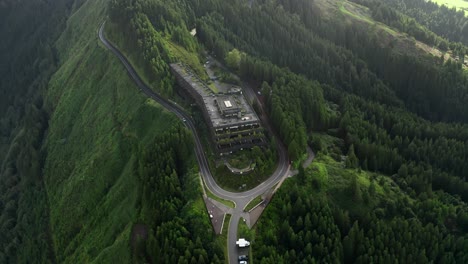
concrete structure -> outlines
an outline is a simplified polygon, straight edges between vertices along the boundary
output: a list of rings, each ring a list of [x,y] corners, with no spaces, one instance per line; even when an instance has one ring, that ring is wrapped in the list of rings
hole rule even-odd
[[[242,111],[242,109],[240,105],[236,103],[235,99],[231,96],[218,96],[216,100],[216,102],[218,109],[221,113],[222,116],[226,118],[233,117],[238,117],[242,115],[241,109]]]
[[[193,97],[202,110],[205,119],[210,129],[212,140],[216,146],[217,150],[220,155],[225,155],[244,148],[250,148],[257,145],[266,145],[266,140],[258,117],[246,100],[238,87],[233,87],[229,93],[221,94],[216,94],[195,74],[187,67],[180,63],[175,63],[170,65],[172,71],[176,78],[179,85],[189,94]]]

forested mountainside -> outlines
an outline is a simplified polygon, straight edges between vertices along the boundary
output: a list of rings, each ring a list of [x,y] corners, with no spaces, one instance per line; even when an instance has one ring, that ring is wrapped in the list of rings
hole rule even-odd
[[[51,236],[49,231],[48,204],[41,170],[44,159],[42,144],[48,125],[48,114],[44,106],[43,94],[47,88],[48,80],[56,68],[57,58],[53,44],[63,29],[73,1],[63,1],[53,4],[43,1],[3,1],[0,6],[0,74],[0,234],[0,263],[29,262],[34,259],[38,262],[46,262],[54,257],[54,251],[51,245]]]
[[[0,137],[0,263],[224,263],[226,242],[215,237],[204,209],[191,136],[179,120],[139,92],[117,59],[98,42],[97,29],[106,20],[105,35],[122,50],[150,86],[159,93],[169,98],[177,98],[175,82],[167,63],[183,61],[202,77],[206,51],[225,63],[246,82],[258,88],[275,130],[288,148],[292,162],[302,160],[308,145],[316,152],[316,160],[307,168],[299,167],[299,174],[285,182],[250,235],[254,261],[264,263],[330,263],[409,262],[468,263],[468,182],[468,82],[464,58],[467,52],[466,17],[463,13],[425,1],[335,0],[200,0],[196,1],[182,0],[66,0],[62,1],[5,1],[0,4]],[[435,56],[419,48],[427,44],[444,56]],[[194,27],[197,33],[194,38],[190,32]]]
[[[178,0],[169,5],[162,1],[115,1],[111,8],[111,18],[130,35],[134,34],[127,45],[141,49],[141,62],[160,70],[148,54],[163,55],[164,44],[156,52],[144,44],[159,39],[162,44],[169,39],[188,49],[194,48],[188,28],[196,27],[198,38],[208,50],[221,59],[225,58],[234,50],[239,50],[240,60],[231,68],[248,81],[260,84],[270,116],[283,141],[287,144],[292,159],[300,157],[307,142],[323,156],[323,165],[307,169],[302,175],[314,184],[304,186],[298,178],[293,181],[267,211],[272,216],[260,221],[255,237],[260,244],[253,246],[256,260],[278,260],[287,263],[307,259],[311,261],[381,261],[398,258],[402,263],[416,258],[446,262],[466,261],[466,203],[468,187],[466,182],[467,132],[466,118],[467,78],[461,63],[399,49],[399,38],[386,42],[392,35],[352,21],[345,12],[338,12],[340,1],[201,1],[194,3]],[[313,221],[306,227],[292,219],[304,219],[310,211],[327,221]],[[451,45],[450,41],[437,36],[448,43],[447,50],[454,46],[460,52],[466,48],[461,44]],[[409,234],[430,234],[441,239],[429,239]],[[378,232],[396,238],[384,242]],[[314,197],[305,196],[314,188],[319,190]],[[313,235],[310,229],[328,223]],[[394,230],[399,224],[409,225],[406,229]],[[353,204],[344,202],[354,194]],[[333,170],[334,178],[328,176],[327,170]],[[412,256],[416,249],[422,256]],[[427,28],[422,28],[428,33],[436,35]],[[324,2],[337,5],[330,8]],[[321,205],[316,207],[315,196]],[[387,225],[394,228],[381,229]],[[308,243],[311,248],[305,252]]]
[[[425,43],[431,46],[435,46],[444,51],[452,50],[462,60],[466,52],[466,47],[468,35],[468,20],[463,11],[457,11],[454,9],[449,9],[445,6],[440,7],[436,4],[432,2],[420,1],[394,1],[354,0],[352,1],[368,8],[371,14],[373,19],[388,25],[408,34],[416,39]]]
[[[399,11],[413,18],[421,24],[437,34],[453,42],[460,42],[466,45],[468,44],[468,18],[464,10],[458,10],[454,8],[450,8],[444,5],[439,5],[436,3],[431,1],[417,0],[412,1],[396,0],[391,0],[389,1],[384,1],[389,5]]]
[[[221,263],[224,258],[222,248],[217,243],[203,209],[197,173],[193,169],[192,137],[177,119],[139,93],[137,89],[115,57],[99,44],[96,31],[106,16],[107,1],[80,1],[67,3],[57,2],[43,2],[43,8],[18,4],[1,11],[6,13],[13,12],[25,15],[11,36],[12,26],[17,16],[2,16],[2,40],[2,62],[3,80],[1,90],[8,98],[2,97],[2,106],[10,109],[2,115],[2,146],[7,154],[2,160],[0,215],[0,263],[127,263],[136,262],[173,263],[184,260],[200,263],[206,262]],[[44,58],[41,45],[50,47]],[[142,241],[148,243],[148,251]]]

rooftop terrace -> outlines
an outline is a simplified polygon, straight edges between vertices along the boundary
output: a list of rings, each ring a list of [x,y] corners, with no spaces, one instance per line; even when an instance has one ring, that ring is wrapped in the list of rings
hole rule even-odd
[[[190,84],[193,89],[200,95],[210,118],[211,124],[213,128],[229,125],[241,125],[244,123],[250,123],[259,121],[258,117],[246,100],[242,94],[216,94],[195,74],[188,68],[179,63],[171,64],[171,66],[179,75],[183,77],[186,82]],[[236,111],[240,112],[240,117],[238,114],[228,117],[224,116],[220,110],[225,111],[231,109],[239,109]]]

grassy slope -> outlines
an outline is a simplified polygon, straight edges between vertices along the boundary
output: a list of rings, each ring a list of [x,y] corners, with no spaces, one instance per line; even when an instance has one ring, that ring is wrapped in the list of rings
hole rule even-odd
[[[305,184],[309,186],[313,186],[312,180],[320,183],[321,189],[330,191],[328,192],[334,195],[327,196],[332,200],[339,203],[342,207],[352,211],[354,209],[363,209],[356,207],[354,202],[349,199],[349,195],[346,191],[350,184],[353,177],[356,177],[357,182],[362,189],[368,189],[373,180],[376,192],[376,198],[382,198],[395,199],[402,196],[408,197],[403,191],[395,187],[395,183],[390,178],[380,174],[358,169],[348,169],[344,167],[344,162],[336,162],[331,156],[334,154],[325,154],[319,152],[313,162],[306,170],[306,177]],[[318,138],[322,143],[322,148],[327,149],[326,153],[335,152],[342,152],[338,149],[343,146],[344,142],[340,139],[330,136],[326,134],[312,133],[312,137]]]
[[[261,195],[260,195],[256,197],[249,202],[249,204],[247,204],[243,210],[247,212],[248,212],[263,201]]]
[[[387,45],[395,40],[394,44],[401,52],[410,54],[421,55],[431,54],[432,56],[439,57],[444,56],[445,60],[451,59],[455,59],[451,51],[447,52],[443,52],[437,48],[428,45],[409,36],[405,33],[400,32],[398,29],[392,28],[380,22],[374,21],[368,8],[346,0],[321,0],[317,2],[317,4],[325,14],[329,13],[337,14],[336,9],[339,10],[338,16],[342,16],[351,23],[360,23],[364,26],[368,26],[370,30],[379,32],[381,39],[383,45]]]
[[[348,169],[344,167],[344,162],[338,162],[329,156],[319,152],[311,165],[305,169],[305,176],[303,184],[297,176],[287,180],[283,186],[278,191],[282,193],[289,193],[292,186],[298,184],[310,191],[310,195],[317,197],[324,197],[330,204],[334,204],[347,211],[352,215],[366,215],[370,210],[374,210],[375,205],[384,200],[396,200],[399,198],[406,198],[409,203],[415,202],[387,176],[372,172],[358,169]],[[361,190],[367,190],[373,181],[375,188],[375,196],[370,197],[368,204],[362,201],[356,202],[350,198],[349,188],[354,177],[356,177],[357,183]],[[270,206],[265,210],[270,211],[275,211],[280,209]],[[281,223],[281,220],[276,220],[277,223]],[[317,183],[320,190],[317,189]]]
[[[440,5],[445,5],[449,7],[450,8],[454,7],[465,10],[468,10],[468,1],[464,0],[431,0],[431,1],[439,4]]]
[[[188,51],[181,46],[171,41],[170,36],[165,36],[163,39],[163,45],[168,48],[170,55],[169,57],[174,58],[174,61],[181,62],[190,66],[201,79],[207,82],[212,90],[217,93],[218,90],[210,80],[203,66],[203,62],[197,53]],[[118,30],[116,25],[108,21],[106,24],[106,32],[110,40],[118,47],[122,50],[123,49],[125,55],[136,69],[141,77],[143,77],[146,83],[150,83],[148,74],[149,70],[145,70],[145,65],[140,56],[136,53],[136,49],[125,45],[124,35],[118,34]]]
[[[55,249],[58,261],[68,263],[109,263],[113,262],[124,263],[130,262],[129,233],[137,215],[137,204],[139,192],[137,178],[134,172],[134,165],[138,149],[157,133],[164,130],[168,124],[174,123],[175,118],[140,94],[125,72],[124,68],[112,54],[99,44],[97,37],[97,29],[105,13],[106,0],[87,1],[69,20],[67,28],[57,44],[62,65],[50,82],[47,97],[48,106],[54,111],[50,121],[50,127],[46,144],[48,155],[45,167],[45,181],[50,202],[51,224]]]
[[[343,163],[337,162],[329,156],[319,154],[311,165],[306,171],[306,182],[308,186],[312,186],[311,180],[315,179],[319,181],[323,189],[328,190],[328,194],[322,193],[322,195],[327,195],[328,199],[349,211],[353,214],[363,215],[374,206],[374,201],[381,199],[396,199],[398,197],[408,197],[409,202],[412,200],[401,190],[395,185],[391,179],[383,175],[367,171],[352,169],[345,169]],[[350,199],[350,195],[347,190],[351,184],[352,177],[357,177],[357,182],[361,189],[366,190],[368,189],[372,181],[374,181],[376,193],[376,196],[371,198],[369,205],[362,203],[357,203]]]

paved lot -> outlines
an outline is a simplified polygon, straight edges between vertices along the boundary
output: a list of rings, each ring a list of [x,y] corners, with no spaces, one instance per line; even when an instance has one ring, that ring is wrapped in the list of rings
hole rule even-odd
[[[265,201],[260,205],[258,206],[249,212],[249,216],[250,220],[249,227],[251,228],[256,223],[263,212],[266,206],[267,202]]]
[[[221,234],[224,217],[226,212],[225,208],[220,208],[215,201],[208,197],[205,197],[204,199],[207,210],[209,217],[211,214],[212,218],[210,218],[213,228],[216,234]]]
[[[244,248],[237,248],[237,257],[241,255],[245,255],[249,256],[250,247],[246,247]],[[250,261],[247,262],[250,263]]]

